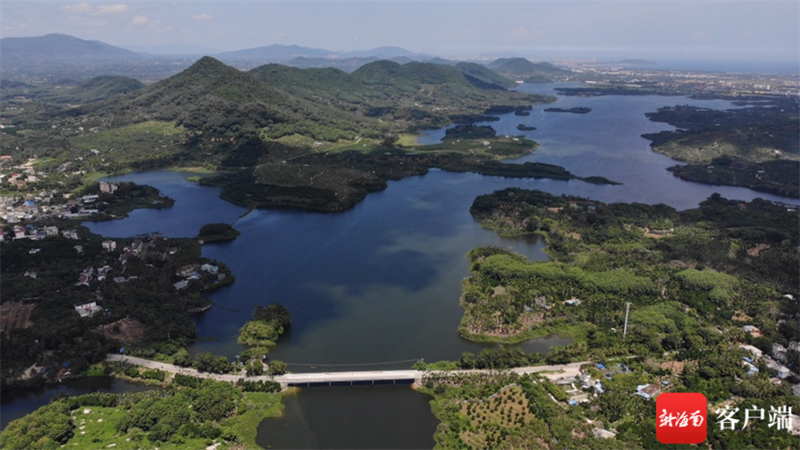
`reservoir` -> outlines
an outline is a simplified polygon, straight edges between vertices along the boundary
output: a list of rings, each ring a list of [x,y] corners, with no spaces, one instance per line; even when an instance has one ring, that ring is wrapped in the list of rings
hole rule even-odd
[[[469,275],[466,253],[476,246],[490,244],[508,248],[536,261],[548,259],[538,238],[504,239],[480,227],[468,212],[475,197],[511,186],[586,197],[606,202],[665,203],[680,209],[692,208],[714,193],[746,201],[758,197],[792,203],[796,201],[735,187],[711,186],[682,181],[664,169],[678,163],[653,152],[641,134],[670,129],[668,125],[650,122],[643,115],[665,105],[689,104],[713,108],[732,108],[730,101],[699,101],[681,97],[615,96],[586,98],[560,97],[555,106],[566,108],[582,106],[593,108],[589,114],[550,113],[542,111],[550,105],[535,105],[529,116],[503,115],[500,121],[490,123],[500,134],[525,135],[541,144],[535,153],[513,162],[534,161],[560,165],[579,176],[599,175],[624,184],[616,186],[570,181],[510,179],[439,171],[391,182],[386,190],[371,195],[351,209],[341,213],[319,213],[284,210],[255,210],[240,219],[248,211],[218,199],[218,190],[187,182],[185,173],[161,171],[109,178],[153,185],[177,201],[171,209],[133,211],[128,219],[86,224],[94,232],[107,237],[127,237],[156,230],[169,237],[195,237],[203,224],[213,222],[234,223],[242,235],[235,241],[204,246],[203,255],[226,263],[237,277],[235,284],[208,295],[214,306],[196,319],[198,339],[191,352],[211,351],[231,358],[243,348],[235,342],[238,331],[257,306],[273,302],[285,304],[292,313],[292,327],[269,356],[287,362],[293,372],[408,368],[417,360],[458,359],[463,351],[479,352],[484,346],[459,339],[456,332],[463,311],[459,305],[462,279]],[[263,422],[259,428],[258,443],[276,448],[405,448],[432,447],[435,422],[425,397],[404,386],[309,388],[287,399],[284,417]],[[546,352],[552,345],[564,345],[570,341],[556,337],[524,343],[525,350]],[[555,85],[521,85],[520,90],[553,95]],[[445,130],[435,130],[420,140],[424,142],[439,141]],[[342,417],[349,419],[333,431],[326,429]],[[517,131],[518,123],[536,127],[532,132]],[[421,442],[414,430],[424,430],[425,440]]]

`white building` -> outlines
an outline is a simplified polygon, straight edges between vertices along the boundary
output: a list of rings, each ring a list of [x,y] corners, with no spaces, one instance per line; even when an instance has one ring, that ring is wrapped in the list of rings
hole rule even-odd
[[[85,317],[90,317],[98,312],[102,311],[102,307],[96,304],[97,303],[93,301],[89,302],[79,305],[75,305],[75,309],[83,319]]]

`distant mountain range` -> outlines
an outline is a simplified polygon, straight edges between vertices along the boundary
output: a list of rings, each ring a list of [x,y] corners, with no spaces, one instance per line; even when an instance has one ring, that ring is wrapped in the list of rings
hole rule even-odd
[[[67,79],[84,80],[101,75],[127,76],[146,81],[152,81],[164,78],[186,68],[198,59],[198,53],[183,55],[168,55],[148,53],[139,53],[101,42],[85,40],[62,34],[50,34],[45,36],[17,38],[13,37],[0,39],[0,78],[25,80],[32,77],[41,81]],[[265,46],[213,54],[215,59],[240,69],[251,69],[271,62],[301,68],[319,68],[332,67],[348,72],[353,72],[365,65],[381,60],[389,60],[399,64],[414,62],[430,62],[435,64],[459,67],[460,63],[425,54],[415,53],[400,47],[390,46],[358,51],[336,52],[324,49],[287,45],[274,44]],[[458,70],[467,75],[496,86],[510,87],[508,79],[541,82],[551,81],[569,72],[547,63],[534,63],[522,58],[504,58],[493,62],[487,66],[502,76],[493,78],[477,67],[481,65],[461,66]],[[148,50],[155,52],[156,48],[149,46]]]

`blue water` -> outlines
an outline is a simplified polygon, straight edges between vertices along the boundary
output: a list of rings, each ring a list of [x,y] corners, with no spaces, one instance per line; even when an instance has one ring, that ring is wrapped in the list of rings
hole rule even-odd
[[[511,186],[582,196],[607,201],[665,203],[681,209],[693,207],[716,191],[729,198],[748,200],[759,197],[792,203],[796,201],[733,187],[710,186],[682,181],[664,170],[676,162],[652,152],[641,134],[669,129],[668,125],[649,122],[643,114],[665,105],[688,104],[717,108],[731,107],[726,101],[696,101],[681,97],[629,97],[559,98],[558,107],[588,106],[594,110],[588,114],[546,113],[542,105],[535,106],[528,117],[508,115],[490,124],[502,134],[526,135],[540,143],[539,150],[519,161],[537,161],[560,165],[580,176],[599,175],[624,183],[619,186],[598,186],[578,181],[524,180],[432,171],[426,175],[389,183],[387,190],[371,194],[353,209],[336,215],[284,210],[255,210],[235,224],[242,235],[235,241],[204,246],[202,255],[225,262],[237,277],[236,283],[209,295],[215,306],[197,319],[199,341],[191,351],[210,351],[231,357],[241,350],[235,335],[257,305],[280,301],[291,309],[293,325],[270,356],[289,362],[292,371],[409,367],[413,360],[457,359],[463,351],[479,351],[482,346],[459,339],[456,332],[462,312],[459,302],[461,280],[469,274],[465,254],[477,245],[490,244],[509,248],[537,261],[547,259],[537,238],[503,239],[479,226],[467,211],[476,196]],[[86,224],[92,231],[113,238],[157,231],[172,237],[193,237],[205,222],[235,222],[246,210],[218,199],[218,189],[202,187],[185,180],[187,173],[153,172],[112,178],[153,185],[177,200],[171,209],[133,211],[128,219]],[[350,399],[345,389],[329,395],[310,388],[299,396],[315,400],[288,402],[286,420],[259,436],[259,442],[276,442],[291,448],[311,445],[292,432],[273,441],[270,436],[281,431],[324,427],[315,411],[320,404],[325,415],[338,414]],[[394,400],[395,392],[375,390],[384,408],[402,407],[411,391],[405,390]],[[3,416],[9,410],[21,411],[47,401],[39,398],[3,401]],[[569,341],[556,338],[525,343],[528,351],[542,351]],[[522,85],[519,90],[555,95],[554,85]],[[365,420],[375,414],[373,406],[344,407]],[[431,421],[429,415],[420,419],[386,425],[400,430]],[[344,447],[363,445],[338,432],[336,445]],[[445,132],[437,129],[421,140],[437,142]],[[522,133],[514,128],[521,123],[538,128],[534,131]],[[424,415],[417,406],[409,406],[412,416]],[[407,446],[417,443],[410,435]]]
[[[670,129],[669,125],[648,121],[643,114],[665,105],[690,104],[713,108],[730,108],[730,102],[654,96],[637,97],[611,96],[586,98],[560,97],[557,107],[587,106],[593,109],[589,114],[551,113],[542,111],[550,105],[535,105],[530,116],[505,115],[491,124],[500,134],[525,135],[541,144],[536,152],[517,161],[537,161],[563,166],[579,176],[600,175],[624,184],[617,186],[571,181],[512,179],[438,171],[393,182],[383,191],[371,194],[351,210],[336,214],[283,210],[255,210],[235,224],[242,235],[232,242],[204,246],[203,255],[225,262],[237,276],[237,282],[208,296],[215,306],[197,319],[198,341],[191,351],[210,351],[231,357],[243,349],[235,341],[239,329],[257,306],[276,301],[290,308],[294,324],[270,356],[289,362],[293,370],[326,370],[336,367],[407,367],[412,360],[456,359],[465,351],[479,351],[482,346],[459,339],[456,332],[463,311],[458,303],[462,279],[469,275],[465,254],[477,245],[492,244],[509,248],[537,261],[547,259],[537,239],[503,239],[479,226],[468,212],[474,197],[511,186],[586,197],[608,202],[665,203],[680,209],[693,207],[717,191],[727,198],[750,200],[757,197],[787,201],[782,198],[742,188],[706,185],[682,181],[664,169],[677,163],[652,151],[640,134]],[[92,231],[108,236],[122,236],[158,230],[169,236],[194,236],[205,222],[234,222],[245,210],[217,199],[218,191],[183,181],[184,173],[156,172],[116,177],[154,185],[178,201],[172,209],[134,211],[129,219],[88,225]],[[522,85],[520,90],[554,95],[556,85]],[[439,129],[420,139],[424,142],[437,142],[445,132]],[[538,128],[525,134],[515,129],[521,123]],[[541,342],[541,350],[565,341]]]

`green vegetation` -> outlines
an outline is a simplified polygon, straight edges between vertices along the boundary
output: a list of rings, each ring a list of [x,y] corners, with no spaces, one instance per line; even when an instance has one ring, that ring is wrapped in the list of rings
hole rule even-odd
[[[798,100],[791,98],[772,100],[772,105],[759,104],[741,108],[722,111],[691,106],[662,107],[657,112],[645,114],[649,119],[656,122],[665,122],[680,129],[672,131],[664,131],[643,136],[651,141],[653,150],[682,161],[706,163],[719,156],[734,156],[753,161],[767,161],[789,156],[796,161],[800,148],[797,138],[800,129],[798,123]]]
[[[558,166],[541,163],[506,164],[499,160],[506,158],[517,157],[533,152],[536,142],[516,137],[500,137],[489,139],[448,139],[443,143],[416,147],[411,149],[385,148],[372,144],[360,150],[340,149],[336,152],[299,155],[292,160],[270,161],[256,167],[217,177],[203,178],[200,183],[222,187],[221,197],[234,203],[251,207],[263,206],[293,207],[324,211],[340,211],[350,208],[369,193],[385,189],[388,180],[398,180],[408,176],[425,174],[431,167],[454,172],[472,172],[486,175],[519,178],[546,178],[564,180],[576,179],[599,184],[615,184],[602,177],[578,177]],[[483,133],[495,132],[489,127],[476,127]]]
[[[150,208],[155,209],[169,208],[174,205],[174,199],[162,195],[159,190],[147,185],[138,185],[132,182],[111,183],[114,187],[114,192],[103,192],[98,184],[94,184],[82,190],[81,195],[98,195],[97,199],[91,207],[98,209],[98,215],[92,218],[96,220],[126,217],[128,213],[136,209]]]
[[[145,87],[145,85],[139,81],[132,78],[121,76],[98,76],[87,81],[77,86],[71,90],[59,95],[56,99],[58,101],[74,103],[89,103],[113,98],[123,94],[131,93]]]
[[[446,130],[444,140],[469,139],[490,139],[496,137],[496,131],[490,126],[479,126],[472,124],[468,125],[459,125]]]
[[[561,69],[549,63],[535,63],[523,58],[516,57],[512,58],[502,58],[489,63],[488,67],[503,76],[515,80],[522,80],[527,83],[551,83],[559,79],[573,75],[571,71]]]
[[[741,186],[758,191],[789,197],[800,198],[800,187],[797,182],[800,177],[800,162],[784,159],[772,161],[754,162],[731,156],[714,157],[709,164],[693,164],[674,166],[668,169],[676,176],[684,180],[708,184]]]
[[[351,74],[335,69],[300,69],[271,64],[254,69],[250,73],[255,78],[277,89],[297,97],[321,103],[345,111],[350,111],[359,116],[379,119],[396,127],[415,130],[443,126],[451,122],[448,117],[466,114],[480,114],[492,106],[501,105],[516,107],[527,107],[531,104],[553,101],[553,97],[539,96],[508,91],[504,87],[511,87],[509,81],[476,64],[464,64],[456,67],[414,62],[402,65],[389,61],[377,61],[363,66]]]
[[[257,306],[254,312],[254,319],[245,323],[239,331],[238,342],[251,348],[240,355],[245,363],[248,375],[261,375],[264,370],[262,362],[265,358],[269,347],[274,346],[279,337],[291,326],[291,317],[288,308],[278,303],[271,303],[264,306]],[[268,371],[270,375],[283,375],[287,369],[285,362],[275,360],[270,363]]]
[[[256,449],[260,448],[255,442],[258,426],[264,419],[278,417],[282,412],[284,406],[280,401],[280,395],[272,393],[258,392],[245,392],[238,403],[236,416],[227,419],[222,423],[223,427],[230,429],[239,437],[247,449]]]
[[[350,207],[370,193],[385,188],[387,181],[424,173],[431,168],[463,172],[470,171],[494,176],[579,179],[561,167],[537,163],[517,165],[500,164],[496,159],[518,157],[534,151],[536,143],[515,137],[497,137],[490,127],[456,128],[442,144],[397,150],[398,145],[410,145],[409,133],[458,121],[468,123],[489,118],[486,114],[529,111],[532,103],[552,102],[554,98],[506,90],[513,83],[481,66],[466,63],[453,67],[427,63],[398,64],[388,61],[372,62],[349,74],[333,69],[299,69],[269,64],[244,73],[207,56],[177,75],[125,94],[124,79],[98,79],[89,83],[117,93],[111,98],[72,108],[46,102],[34,103],[13,96],[7,109],[11,127],[4,128],[0,149],[17,160],[38,156],[37,169],[49,176],[32,188],[66,187],[77,190],[88,179],[104,174],[161,167],[201,167],[207,170],[228,169],[232,172],[200,182],[222,186],[222,198],[247,206],[290,207],[336,212]],[[582,180],[599,184],[611,182],[600,177],[587,177]]]
[[[204,241],[204,243],[223,241],[228,241],[236,239],[241,233],[228,224],[222,223],[214,223],[203,225],[199,231],[198,238]]]
[[[199,244],[194,239],[168,239],[156,234],[127,239],[105,240],[117,247],[103,246],[103,239],[77,226],[77,238],[48,237],[41,240],[19,239],[4,243],[0,282],[3,307],[19,312],[24,319],[7,324],[0,338],[3,350],[0,354],[2,366],[2,386],[34,384],[79,375],[110,352],[124,346],[127,354],[145,357],[172,357],[195,337],[195,327],[190,314],[209,306],[202,293],[232,283],[235,279],[225,265],[202,258]],[[93,302],[98,306],[86,317],[81,317],[75,307]],[[219,268],[216,274],[199,270],[202,263],[213,263]],[[62,230],[76,227],[69,223],[57,223]],[[185,281],[185,287],[175,286],[179,281]]]
[[[170,449],[196,449],[218,444],[220,448],[260,448],[254,443],[258,423],[265,418],[278,416],[283,407],[280,402],[280,395],[272,385],[271,392],[242,392],[243,385],[237,387],[230,384],[176,375],[169,388],[129,394],[94,393],[75,397],[58,397],[50,404],[23,418],[13,422],[0,434],[0,447],[12,449],[54,449],[62,446],[80,448],[106,448],[110,446],[123,449],[151,448],[156,447]]]
[[[517,130],[524,131],[535,131],[536,129],[536,127],[529,126],[522,124],[518,124],[516,128]]]
[[[579,114],[584,114],[588,113],[592,111],[592,109],[587,107],[560,108],[556,107],[550,107],[543,110],[546,112],[561,112]]]
[[[583,334],[571,334],[573,344],[553,348],[543,359],[550,364],[589,359],[605,363],[604,368],[583,368],[587,375],[602,381],[604,392],[594,397],[592,388],[566,392],[554,385],[533,379],[517,379],[536,418],[530,422],[522,412],[516,424],[498,420],[498,413],[515,414],[512,401],[489,401],[487,391],[504,398],[510,378],[497,382],[463,381],[432,376],[424,390],[434,396],[433,411],[442,421],[435,438],[440,448],[516,447],[520,435],[531,434],[522,441],[552,448],[660,448],[655,436],[655,403],[636,394],[636,387],[650,382],[669,392],[701,392],[708,398],[712,412],[724,402],[738,408],[775,404],[800,405],[789,389],[796,376],[777,386],[769,380],[775,373],[760,360],[758,373],[747,373],[740,344],[750,344],[770,353],[773,344],[800,340],[800,329],[796,325],[797,303],[779,292],[797,292],[797,262],[798,212],[758,199],[749,203],[727,200],[715,194],[695,209],[679,212],[665,205],[607,204],[575,197],[557,197],[543,192],[508,189],[477,198],[470,211],[484,225],[507,235],[542,234],[555,261],[532,263],[523,257],[496,247],[479,247],[469,253],[472,276],[464,281],[462,304],[466,310],[460,331],[467,339],[513,342],[531,337],[535,331],[562,335],[567,325],[583,330]],[[708,426],[708,445],[714,447],[790,448],[794,437],[788,433],[772,433],[764,421],[739,432],[723,431],[713,421]],[[505,367],[535,363],[522,352],[500,348],[500,355],[462,355],[459,366],[488,368]],[[744,332],[742,324],[755,324],[765,335],[759,338]],[[621,334],[627,302],[631,303],[627,337]],[[568,407],[562,402],[574,395],[588,402]],[[612,431],[609,440],[591,437],[599,428]],[[789,352],[789,364],[800,364],[800,352]],[[532,432],[536,420],[544,422]]]
[[[436,448],[541,448],[546,447],[555,449],[578,448],[582,449],[595,448],[601,443],[610,448],[625,448],[625,444],[618,445],[595,438],[591,431],[591,424],[586,422],[584,408],[567,408],[551,399],[552,392],[564,394],[560,389],[545,380],[533,377],[520,377],[514,374],[501,372],[496,374],[475,374],[444,377],[429,375],[424,381],[422,391],[432,396],[432,410],[441,422],[435,434]]]
[[[680,342],[710,326],[728,330],[745,339],[735,318],[739,314],[760,318],[754,321],[768,336],[761,345],[771,348],[771,342],[787,343],[800,338],[800,329],[777,321],[794,307],[791,301],[781,298],[776,290],[794,292],[798,283],[798,259],[793,250],[797,244],[798,226],[797,213],[763,200],[743,203],[712,196],[697,209],[680,212],[664,205],[606,204],[573,197],[556,197],[543,192],[508,189],[477,198],[470,211],[484,224],[505,234],[539,233],[547,239],[548,251],[557,261],[532,263],[523,257],[498,248],[482,247],[470,251],[471,277],[465,280],[461,302],[466,311],[458,332],[466,338],[483,341],[518,342],[534,336],[569,333],[570,328],[581,328],[585,334],[566,334],[577,341],[565,348],[552,350],[547,359],[552,362],[628,354],[657,356],[680,347]],[[631,326],[626,340],[617,331],[622,324],[626,301],[632,304]],[[773,311],[768,319],[762,312],[766,309]]]

